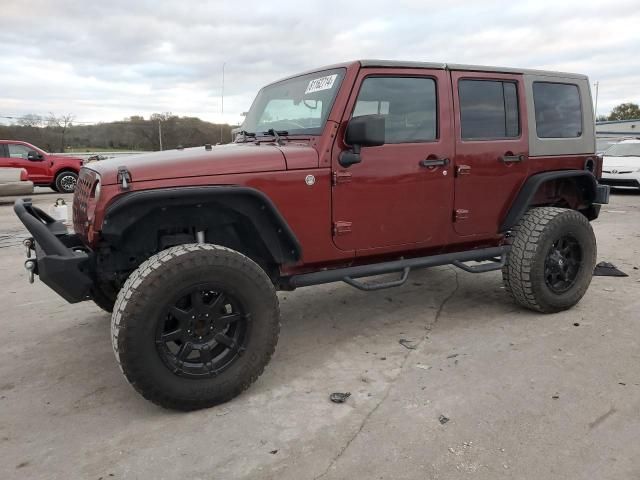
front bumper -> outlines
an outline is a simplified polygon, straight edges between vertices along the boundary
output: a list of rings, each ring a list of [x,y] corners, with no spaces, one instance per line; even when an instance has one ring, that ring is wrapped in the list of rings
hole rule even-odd
[[[603,173],[602,178],[598,181],[602,184],[608,185],[613,187],[632,188],[640,189],[640,173],[636,172],[631,172],[629,173],[616,174],[608,173]]]
[[[37,274],[43,282],[70,303],[75,303],[90,298],[91,287],[93,283],[89,270],[91,263],[91,254],[81,242],[77,235],[68,233],[66,227],[60,222],[55,220],[40,209],[32,205],[31,199],[16,199],[13,210],[33,237],[31,242],[27,241],[27,261],[25,265],[30,272]],[[35,250],[35,261],[31,257],[31,249]]]

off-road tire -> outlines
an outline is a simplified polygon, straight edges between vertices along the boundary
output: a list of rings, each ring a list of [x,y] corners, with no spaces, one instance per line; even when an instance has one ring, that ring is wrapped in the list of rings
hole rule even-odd
[[[74,193],[78,175],[76,172],[68,170],[63,170],[56,175],[54,184],[57,192],[62,193]],[[73,183],[73,188],[69,187],[67,179],[71,178],[75,179]]]
[[[112,317],[111,327],[113,348],[121,370],[129,382],[143,397],[160,406],[171,409],[186,411],[210,407],[230,400],[245,390],[260,376],[275,350],[280,328],[278,299],[273,285],[266,273],[253,261],[237,251],[211,244],[187,244],[169,248],[151,257],[132,273],[118,294]],[[195,379],[178,375],[169,369],[158,352],[154,335],[166,298],[179,290],[211,279],[232,291],[243,302],[250,316],[250,327],[246,351],[217,376]]]
[[[595,236],[587,218],[577,211],[552,207],[538,207],[529,210],[513,230],[510,238],[511,248],[505,265],[502,270],[503,279],[506,290],[518,304],[532,310],[544,313],[553,313],[569,309],[581,300],[590,284],[596,260],[597,250]],[[556,293],[550,288],[545,279],[545,262],[554,242],[566,234],[575,238],[581,250],[581,265],[573,283],[566,292]]]

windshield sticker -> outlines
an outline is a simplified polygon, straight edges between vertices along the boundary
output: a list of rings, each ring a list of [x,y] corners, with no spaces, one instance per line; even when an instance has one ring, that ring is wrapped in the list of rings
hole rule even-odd
[[[320,91],[330,89],[332,88],[337,77],[337,74],[331,75],[315,79],[310,81],[305,91],[305,95],[311,93]]]

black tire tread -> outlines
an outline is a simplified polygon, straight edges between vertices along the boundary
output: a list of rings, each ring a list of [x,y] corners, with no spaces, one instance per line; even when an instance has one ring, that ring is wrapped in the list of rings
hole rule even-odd
[[[550,224],[563,216],[563,221],[575,222],[585,224],[590,230],[591,227],[586,217],[579,212],[573,210],[555,207],[537,207],[529,210],[515,227],[509,240],[511,246],[506,265],[501,269],[506,292],[520,305],[531,310],[544,313],[554,313],[565,308],[556,308],[543,304],[536,293],[531,273],[533,263],[537,256],[539,247]],[[587,259],[595,263],[595,254],[593,259]],[[584,294],[582,290],[580,297]],[[588,283],[584,289],[588,287]]]
[[[265,367],[274,353],[280,329],[280,316],[279,307],[273,284],[262,268],[243,254],[225,247],[211,244],[184,244],[169,248],[154,255],[140,265],[129,277],[119,292],[114,306],[111,323],[112,345],[119,367],[130,384],[146,399],[162,407],[177,410],[187,411],[210,407],[228,401],[246,390],[263,372]],[[260,368],[252,372],[250,376],[240,379],[214,400],[204,391],[199,397],[179,398],[160,389],[146,377],[139,367],[135,350],[130,346],[128,351],[123,338],[129,330],[136,328],[136,322],[140,321],[136,314],[143,306],[147,291],[154,289],[159,282],[170,281],[172,272],[185,267],[188,261],[195,265],[203,261],[203,255],[228,267],[240,269],[252,277],[262,294],[275,297],[273,310],[269,313],[278,319],[271,324],[272,330],[270,334],[273,341],[259,360]]]

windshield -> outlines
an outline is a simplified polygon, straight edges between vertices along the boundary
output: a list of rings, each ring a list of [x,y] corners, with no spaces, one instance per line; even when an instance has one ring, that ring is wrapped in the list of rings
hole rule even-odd
[[[345,69],[333,69],[300,76],[267,86],[260,90],[250,109],[241,129],[249,133],[261,134],[273,130],[284,135],[306,134],[315,135],[321,133],[330,111],[344,75]]]
[[[631,142],[629,143],[621,143],[615,144],[605,151],[604,156],[627,157],[636,156],[640,157],[640,142]]]

